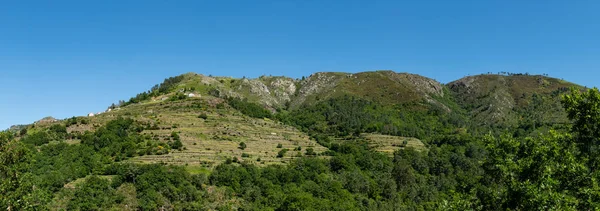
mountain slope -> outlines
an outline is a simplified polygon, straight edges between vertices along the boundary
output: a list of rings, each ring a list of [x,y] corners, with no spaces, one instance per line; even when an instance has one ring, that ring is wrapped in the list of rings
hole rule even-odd
[[[434,97],[444,97],[443,85],[436,81],[422,76],[406,73],[396,73],[392,71],[375,71],[373,72],[365,72],[353,74],[347,73],[328,73],[326,72],[316,73],[301,82],[297,97],[292,102],[291,108],[295,109],[304,104],[312,104],[325,99],[338,97],[346,95],[354,96],[384,104],[394,104],[417,103],[434,101]]]
[[[560,102],[560,95],[568,91],[570,87],[581,87],[572,83],[557,79],[539,75],[513,75],[509,76],[501,75],[478,75],[463,78],[452,82],[447,85],[448,87],[456,97],[458,103],[469,112],[471,118],[478,126],[509,127],[514,127],[525,124],[532,124],[531,126],[556,123],[563,123],[567,121],[566,116],[563,111]]]

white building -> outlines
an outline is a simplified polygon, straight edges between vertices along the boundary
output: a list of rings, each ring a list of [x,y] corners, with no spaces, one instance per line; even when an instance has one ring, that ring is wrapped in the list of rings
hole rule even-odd
[[[96,115],[94,113],[90,113],[89,112],[88,117],[92,117]]]

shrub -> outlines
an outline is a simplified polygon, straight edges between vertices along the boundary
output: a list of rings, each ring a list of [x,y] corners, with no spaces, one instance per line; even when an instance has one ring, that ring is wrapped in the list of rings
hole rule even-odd
[[[408,143],[407,140],[403,140],[403,141],[400,146],[402,147],[406,147]]]
[[[204,120],[207,120],[208,117],[206,113],[203,113],[199,115],[198,118],[200,118]]]
[[[170,145],[172,149],[176,149],[181,150],[183,146],[182,142],[179,140],[175,140],[174,143],[173,141],[171,145]]]
[[[281,158],[284,157],[288,150],[289,149],[283,149],[279,151],[277,155],[277,158]]]
[[[172,140],[180,140],[180,137],[178,133],[174,131],[171,133],[171,137],[174,139]]]
[[[317,154],[315,153],[313,148],[307,148],[305,154],[309,156],[313,156]]]

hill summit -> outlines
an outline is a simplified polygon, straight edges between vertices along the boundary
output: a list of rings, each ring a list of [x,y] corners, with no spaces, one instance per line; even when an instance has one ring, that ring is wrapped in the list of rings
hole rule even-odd
[[[566,118],[560,104],[560,96],[571,87],[583,88],[572,83],[543,75],[515,74],[485,74],[465,77],[447,84],[443,84],[433,79],[414,74],[384,70],[356,73],[330,72],[317,72],[301,79],[295,79],[283,76],[263,76],[256,78],[213,77],[195,73],[189,73],[167,79],[162,83],[128,101],[124,105],[167,99],[176,95],[210,96],[222,99],[235,98],[260,105],[271,112],[287,111],[292,112],[302,108],[307,108],[332,99],[338,99],[346,96],[364,100],[385,106],[396,106],[403,109],[421,111],[434,110],[452,114],[455,121],[489,127],[534,127],[566,122]]]

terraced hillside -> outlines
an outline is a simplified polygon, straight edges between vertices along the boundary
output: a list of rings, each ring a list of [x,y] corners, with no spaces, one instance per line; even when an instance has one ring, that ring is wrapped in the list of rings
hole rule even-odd
[[[371,134],[365,133],[367,134],[361,134],[361,137],[365,139],[369,144],[369,146],[379,152],[387,153],[389,155],[393,155],[397,150],[404,149],[410,147],[414,148],[416,150],[426,150],[426,146],[419,140],[415,138],[394,136],[385,135],[377,134]]]
[[[209,168],[228,160],[246,161],[260,165],[265,165],[289,161],[295,157],[306,156],[306,152],[310,149],[317,154],[324,152],[326,148],[309,139],[307,135],[290,126],[266,118],[262,119],[248,117],[231,107],[222,99],[209,96],[202,97],[189,97],[177,101],[161,100],[130,105],[92,117],[79,117],[87,120],[88,124],[76,124],[69,126],[67,130],[75,133],[87,131],[92,131],[97,127],[118,117],[133,118],[152,129],[141,132],[150,135],[156,140],[165,142],[173,141],[175,132],[183,144],[183,150],[172,150],[169,154],[153,155],[147,155],[134,158],[133,161],[145,163],[167,163],[179,165],[186,165],[201,166]],[[278,152],[285,149],[289,151],[282,156],[278,156]],[[239,147],[243,141],[245,148]]]

